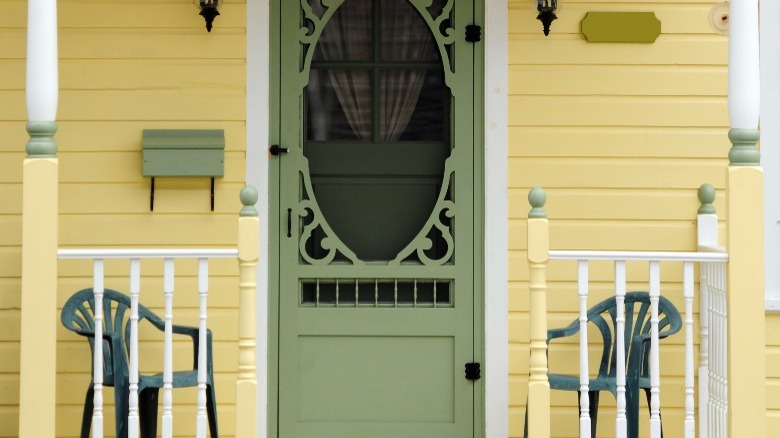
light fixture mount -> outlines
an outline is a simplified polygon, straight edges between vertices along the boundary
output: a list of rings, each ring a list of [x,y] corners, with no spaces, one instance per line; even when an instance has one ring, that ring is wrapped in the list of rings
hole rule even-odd
[[[558,0],[537,0],[537,11],[539,12],[537,19],[541,21],[543,25],[543,31],[545,36],[549,35],[551,22],[558,18],[555,13],[557,9],[558,5]]]
[[[221,8],[222,4],[222,0],[195,0],[195,4],[200,10],[199,14],[203,17],[206,23],[206,28],[208,32],[211,32],[214,19],[220,15],[219,9]]]

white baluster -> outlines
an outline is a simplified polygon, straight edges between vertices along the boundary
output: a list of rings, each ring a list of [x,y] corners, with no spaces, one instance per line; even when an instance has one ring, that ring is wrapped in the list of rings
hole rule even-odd
[[[723,378],[724,352],[720,348],[723,343],[723,338],[726,334],[723,324],[723,309],[724,303],[721,294],[721,289],[720,278],[717,278],[716,290],[712,296],[713,300],[712,306],[715,332],[710,350],[712,354],[711,362],[713,363],[712,377],[714,393],[713,407],[714,411],[716,436],[721,437],[726,436],[726,419],[723,413],[724,408]]]
[[[686,338],[685,349],[685,358],[686,362],[685,371],[685,383],[686,387],[685,408],[684,433],[684,438],[695,438],[694,399],[694,356],[693,351],[694,347],[693,340],[693,302],[694,288],[693,281],[694,271],[692,262],[684,262],[684,277],[683,281],[684,291],[685,313]]]
[[[726,278],[727,272],[725,263],[718,263],[718,316],[720,328],[720,335],[718,339],[717,352],[717,356],[720,363],[718,370],[719,397],[720,401],[719,406],[720,410],[719,414],[720,418],[720,436],[724,438],[728,436],[728,374],[727,333],[727,312],[726,291],[727,285]]]
[[[206,394],[207,386],[207,307],[208,283],[209,276],[208,271],[208,259],[201,257],[198,261],[198,283],[200,309],[199,316],[198,370],[198,386],[197,411],[196,434],[197,438],[206,438],[206,433],[207,419],[206,404],[207,398]]]
[[[172,389],[172,331],[174,279],[174,260],[167,257],[164,261],[164,286],[165,308],[164,364],[163,379],[163,402],[162,425],[162,436],[165,438],[171,438],[173,434],[173,419],[172,406],[173,402]]]
[[[130,259],[130,297],[131,303],[130,326],[130,340],[129,387],[129,403],[128,426],[128,434],[129,438],[137,438],[139,434],[138,381],[138,310],[140,287],[140,259]]]
[[[701,263],[699,280],[700,286],[700,296],[699,300],[700,306],[699,316],[700,348],[698,374],[699,404],[699,432],[701,437],[708,437],[710,432],[708,416],[709,408],[709,366],[710,320],[709,313],[710,289],[709,284],[710,278],[709,274],[711,263]]]
[[[651,313],[651,338],[650,365],[651,398],[650,405],[650,438],[661,438],[660,401],[659,343],[658,330],[658,305],[660,293],[660,262],[656,261],[651,261],[649,265]]]
[[[580,327],[580,400],[581,407],[580,416],[580,438],[590,438],[591,434],[589,395],[588,345],[587,316],[588,309],[587,304],[589,278],[588,277],[588,260],[580,260],[578,263],[578,289],[580,313],[579,317]]]
[[[102,259],[95,259],[93,271],[94,317],[94,325],[93,377],[94,388],[93,401],[94,406],[93,411],[92,426],[94,438],[103,438],[103,372],[104,368],[103,359],[103,326],[104,320],[103,307],[104,285],[104,263]]]
[[[719,355],[720,336],[722,335],[723,329],[719,315],[718,307],[720,302],[720,295],[717,282],[720,280],[716,277],[717,272],[713,263],[708,266],[708,276],[710,279],[708,288],[710,292],[709,297],[708,309],[711,331],[709,342],[710,361],[708,385],[709,384],[708,414],[710,421],[708,426],[713,433],[712,436],[717,437],[722,436],[723,432],[720,426],[720,419],[721,419],[719,370],[722,365]]]
[[[625,305],[626,283],[626,264],[624,260],[615,261],[615,272],[616,306],[617,312],[615,336],[616,336],[616,352],[617,356],[616,365],[617,403],[616,434],[616,438],[626,438],[627,434],[626,401],[626,374],[625,367],[626,363],[625,352]]]

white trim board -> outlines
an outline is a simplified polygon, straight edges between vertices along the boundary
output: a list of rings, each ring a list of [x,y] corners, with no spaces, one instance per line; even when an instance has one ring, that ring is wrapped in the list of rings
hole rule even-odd
[[[270,5],[268,0],[247,0],[246,9],[247,20],[246,37],[247,56],[246,63],[246,181],[257,188],[259,195],[257,206],[260,225],[259,235],[260,243],[259,261],[257,269],[256,313],[256,343],[257,413],[256,417],[258,437],[266,437],[268,433],[268,366],[268,263],[269,249],[268,245],[269,201],[269,166],[267,149],[269,136],[269,100],[270,96],[269,69],[270,44],[269,39],[269,27]]]
[[[761,130],[761,165],[764,170],[764,262],[766,310],[775,312],[780,311],[780,262],[780,27],[776,25],[780,20],[780,3],[775,1],[761,2],[760,17],[763,24],[760,29],[761,106],[760,110]]]
[[[507,121],[508,29],[506,0],[485,0],[484,46],[485,58],[484,90],[485,106],[484,122],[485,204],[484,232],[485,324],[485,398],[484,414],[486,438],[504,438],[508,436],[508,234],[507,158]],[[257,275],[257,356],[258,404],[257,422],[258,438],[267,436],[268,271],[267,267],[268,253],[268,155],[266,151],[269,135],[269,1],[265,0],[247,0],[247,27],[246,178],[248,183],[256,186],[260,195],[259,201],[261,252]]]

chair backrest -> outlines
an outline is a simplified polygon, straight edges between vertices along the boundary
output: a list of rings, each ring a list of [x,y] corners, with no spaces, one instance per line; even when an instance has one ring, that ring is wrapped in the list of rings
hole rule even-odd
[[[127,375],[128,352],[124,339],[129,321],[131,301],[128,296],[113,290],[105,289],[103,299],[103,355],[104,379],[106,383],[113,381],[115,373]],[[90,346],[90,350],[94,355],[95,319],[95,301],[93,289],[89,288],[77,292],[67,300],[61,313],[61,322],[68,329],[80,335],[87,337]],[[147,308],[139,304],[138,309],[139,324],[144,318],[158,326],[165,323]]]
[[[625,321],[624,340],[626,359],[626,373],[634,373],[639,377],[649,377],[649,362],[651,321],[651,310],[650,297],[647,292],[628,292],[625,297]],[[617,311],[616,298],[612,297],[592,307],[588,312],[588,320],[597,326],[602,336],[603,342],[603,350],[599,373],[599,377],[615,377],[617,356],[617,340],[616,336],[617,318]],[[661,295],[658,306],[659,321],[658,326],[659,338],[664,338],[678,332],[682,326],[681,316],[673,304]]]

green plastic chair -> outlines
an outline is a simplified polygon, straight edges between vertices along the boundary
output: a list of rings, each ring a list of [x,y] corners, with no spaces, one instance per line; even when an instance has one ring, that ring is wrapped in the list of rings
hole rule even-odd
[[[128,365],[130,328],[130,297],[113,290],[105,289],[103,300],[103,312],[104,316],[103,341],[104,386],[113,387],[115,402],[115,428],[117,437],[128,437],[127,418],[129,410],[129,369]],[[92,288],[79,291],[67,300],[61,314],[61,322],[68,329],[88,339],[92,358],[94,346],[94,313],[95,305]],[[139,373],[138,393],[139,399],[140,433],[143,438],[156,436],[158,399],[159,389],[163,387],[163,374],[143,375]],[[192,338],[194,350],[193,369],[185,371],[174,371],[173,376],[173,387],[197,387],[198,348],[199,332],[197,327],[173,325],[172,330],[174,334],[186,335]],[[213,375],[212,348],[212,336],[209,330],[207,336],[207,412],[211,437],[218,438],[217,417]],[[94,380],[88,385],[82,421],[81,438],[88,438],[92,420],[94,385]],[[165,328],[165,322],[148,309],[139,304],[138,309],[138,327],[145,319],[162,332]]]
[[[647,292],[628,292],[625,297],[625,318],[624,341],[626,360],[626,413],[628,429],[628,438],[638,438],[639,398],[639,390],[644,389],[649,406],[650,400],[650,389],[649,362],[651,342],[651,316],[650,297]],[[617,319],[617,308],[615,296],[598,303],[587,312],[588,322],[595,324],[602,336],[603,346],[601,361],[597,378],[589,378],[589,393],[591,428],[591,436],[595,438],[598,411],[599,395],[601,391],[609,391],[613,396],[617,395],[616,367],[617,353],[617,338],[612,334],[616,333]],[[682,326],[681,316],[673,304],[664,297],[660,297],[658,306],[659,322],[659,340],[678,332]],[[579,401],[579,375],[571,375],[548,373],[549,384],[551,389],[577,392]],[[567,328],[548,330],[547,338],[548,352],[550,340],[573,336],[579,333],[579,320],[575,319]],[[527,436],[527,409],[524,436]]]

